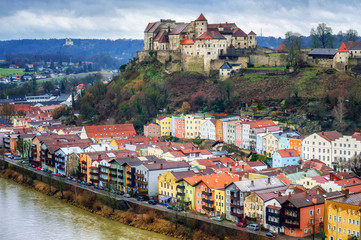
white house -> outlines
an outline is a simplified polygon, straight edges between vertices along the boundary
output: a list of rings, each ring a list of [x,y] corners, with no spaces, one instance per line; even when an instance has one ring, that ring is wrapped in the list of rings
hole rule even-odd
[[[216,119],[208,119],[208,120],[204,122],[201,126],[201,139],[216,140]]]

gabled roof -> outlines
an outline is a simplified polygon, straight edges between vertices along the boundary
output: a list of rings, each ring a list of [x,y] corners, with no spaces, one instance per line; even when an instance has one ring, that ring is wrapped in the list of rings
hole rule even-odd
[[[208,31],[206,32],[205,32],[200,36],[197,38],[196,39],[196,40],[213,39],[227,39],[218,31]]]
[[[341,42],[340,48],[339,46],[338,52],[347,52],[351,50],[361,50],[361,42],[343,42],[342,44]]]
[[[219,68],[222,69],[232,69],[232,67],[228,62],[224,62],[224,64]]]
[[[170,33],[169,31],[169,35],[176,35],[182,33],[182,31],[189,25],[186,23],[180,23],[182,24],[178,24]]]
[[[172,169],[183,168],[190,167],[190,166],[187,162],[183,161],[175,161],[177,162],[172,162],[154,163],[150,163],[144,164],[144,167],[148,169],[150,171],[155,170],[168,169]]]
[[[119,124],[115,125],[103,125],[85,126],[86,133],[89,138],[103,137],[107,136],[108,137],[114,136],[112,137],[123,137],[132,136],[136,134],[133,124]]]
[[[220,173],[218,174],[214,174],[201,176],[195,181],[193,181],[193,186],[195,186],[202,182],[206,184],[210,189],[218,189],[223,188],[227,185],[239,180],[239,176],[237,175],[226,173]]]
[[[283,150],[278,150],[277,153],[279,153],[282,158],[291,157],[298,157],[300,156],[298,152],[296,150],[292,149],[285,149]]]
[[[257,35],[252,31],[250,32],[249,33],[248,35]]]
[[[354,178],[345,179],[337,181],[334,182],[340,186],[345,187],[354,185],[361,184],[361,178],[357,177],[352,177]]]
[[[161,24],[162,23],[158,21],[158,22],[153,23],[149,23],[145,31],[146,32],[150,33],[154,33]]]
[[[256,160],[258,161],[251,162],[247,162],[247,165],[251,167],[255,167],[266,166],[262,161]]]
[[[294,183],[299,180],[304,178],[306,174],[306,177],[311,177],[318,176],[321,174],[316,170],[313,169],[311,170],[299,172],[294,173],[286,175],[287,178]]]
[[[236,37],[247,37],[248,35],[243,31],[239,28],[236,28],[233,32],[233,36]]]
[[[354,138],[359,141],[361,141],[361,132],[355,132],[352,136],[352,138]]]
[[[200,15],[195,21],[207,21],[207,20],[204,16],[202,12]]]
[[[331,193],[326,193],[318,195],[303,197],[302,198],[290,199],[288,200],[291,204],[297,208],[301,208],[311,206],[315,205],[314,204],[312,200],[315,198],[317,200],[316,204],[323,204],[327,198],[335,197],[345,195],[341,192],[329,192]]]
[[[288,50],[283,41],[282,41],[278,48],[277,49],[278,52],[288,52]]]
[[[279,189],[283,189],[287,188],[285,184],[282,181],[275,177],[270,177],[266,178],[263,178],[251,180],[243,181],[238,181],[233,183],[240,191],[245,192],[265,191],[269,192],[271,188],[272,189],[276,189],[275,188]]]
[[[258,120],[260,121],[255,121],[244,123],[250,125],[250,128],[261,128],[266,127],[275,126],[277,125],[273,122],[275,121],[269,120]]]

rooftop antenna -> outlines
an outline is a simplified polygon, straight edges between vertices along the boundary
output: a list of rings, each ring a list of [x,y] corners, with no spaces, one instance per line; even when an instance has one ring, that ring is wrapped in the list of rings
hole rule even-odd
[[[262,27],[261,29],[261,34],[260,34],[262,38]]]

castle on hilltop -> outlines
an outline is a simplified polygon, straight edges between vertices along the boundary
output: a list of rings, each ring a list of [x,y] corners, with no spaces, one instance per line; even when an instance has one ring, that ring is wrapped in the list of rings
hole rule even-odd
[[[153,22],[148,24],[144,32],[144,42],[143,51],[137,52],[137,60],[142,61],[148,57],[155,55],[161,63],[172,62],[172,70],[196,71],[209,73],[210,70],[217,70],[223,65],[226,60],[239,65],[247,65],[248,59],[243,57],[245,52],[257,48],[257,36],[252,30],[247,34],[243,31],[234,23],[220,23],[210,24],[202,13],[197,19],[188,23],[181,23],[170,19],[166,20],[163,19],[157,22]]]

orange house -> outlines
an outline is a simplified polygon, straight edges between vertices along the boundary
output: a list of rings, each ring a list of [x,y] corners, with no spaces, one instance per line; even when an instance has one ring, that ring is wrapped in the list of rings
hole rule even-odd
[[[15,153],[16,151],[17,143],[18,135],[13,134],[15,135],[10,135],[9,141],[10,147],[10,149],[11,153]]]
[[[223,122],[221,120],[217,119],[216,122],[216,140],[219,141],[223,141]]]
[[[304,138],[300,137],[295,137],[297,138],[291,138],[289,139],[290,145],[290,149],[293,149],[297,151],[300,155],[301,157],[302,143],[302,139]]]
[[[208,215],[215,215],[215,204],[214,206],[215,198],[215,192],[214,190],[223,188],[232,182],[239,181],[239,176],[237,175],[230,174],[228,172],[224,173],[201,176],[201,181],[197,182],[193,185],[195,193],[195,210],[201,213],[204,213]]]
[[[184,116],[183,119],[179,118],[174,118],[174,136],[178,138],[185,138],[185,127]]]
[[[331,192],[317,195],[309,196],[301,198],[289,199],[284,203],[282,204],[282,208],[281,215],[283,216],[284,234],[290,236],[300,238],[310,236],[314,233],[316,234],[323,231],[324,219],[324,205],[325,199],[334,197],[343,196],[342,192]]]

